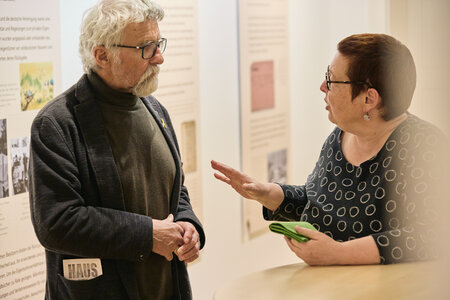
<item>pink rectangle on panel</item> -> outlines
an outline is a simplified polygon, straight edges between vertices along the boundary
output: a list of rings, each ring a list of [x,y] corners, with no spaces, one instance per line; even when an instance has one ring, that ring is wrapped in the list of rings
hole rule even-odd
[[[251,112],[255,111],[273,108],[275,103],[274,96],[274,65],[273,61],[252,62],[251,69]]]

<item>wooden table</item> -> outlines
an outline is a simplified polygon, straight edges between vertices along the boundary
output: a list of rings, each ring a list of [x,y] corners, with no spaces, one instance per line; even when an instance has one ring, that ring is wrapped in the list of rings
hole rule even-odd
[[[442,299],[450,299],[450,295],[444,296],[440,293],[438,285],[433,283],[432,276],[437,267],[435,263],[411,263],[388,265],[342,266],[311,267],[303,263],[283,266],[265,270],[248,275],[225,284],[216,291],[214,300],[247,300],[256,299],[260,300],[315,299]]]

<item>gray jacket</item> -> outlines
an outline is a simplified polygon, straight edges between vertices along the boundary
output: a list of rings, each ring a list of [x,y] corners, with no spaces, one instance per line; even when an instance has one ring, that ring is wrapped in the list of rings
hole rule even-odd
[[[109,299],[139,299],[134,267],[135,264],[146,260],[152,249],[152,219],[147,216],[126,212],[120,180],[106,132],[102,124],[102,114],[85,74],[79,82],[45,106],[36,117],[31,128],[30,173],[30,205],[32,220],[37,237],[46,250],[47,277],[46,290],[46,299],[52,300],[71,299]],[[176,221],[182,220],[190,222],[195,226],[200,235],[202,248],[206,240],[201,224],[193,212],[186,187],[183,185],[184,179],[176,137],[168,113],[153,96],[142,98],[142,100],[159,125],[172,153],[176,167],[176,175],[171,197],[170,210]],[[62,260],[74,258],[100,258],[104,275],[91,280],[81,281],[72,281],[64,278]],[[172,264],[175,299],[192,299],[192,295],[185,263],[179,262],[175,255]],[[166,129],[160,122],[161,118],[165,119]]]

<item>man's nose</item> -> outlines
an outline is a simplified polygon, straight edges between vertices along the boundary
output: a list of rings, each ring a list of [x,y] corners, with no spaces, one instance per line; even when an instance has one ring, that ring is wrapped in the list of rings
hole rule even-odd
[[[158,65],[163,63],[164,62],[164,58],[162,53],[161,52],[159,48],[158,48],[154,56],[150,61],[151,64],[155,64]]]

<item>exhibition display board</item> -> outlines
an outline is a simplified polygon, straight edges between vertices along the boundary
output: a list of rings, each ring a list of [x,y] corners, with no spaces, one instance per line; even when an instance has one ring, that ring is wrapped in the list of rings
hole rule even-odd
[[[290,113],[289,60],[289,0],[276,1],[262,0],[239,0],[239,43],[240,77],[241,123],[241,139],[242,171],[257,180],[267,182],[288,183],[290,176]],[[244,237],[251,238],[263,232],[267,231],[268,225],[263,219],[261,205],[254,201],[243,201]]]
[[[198,15],[197,0],[162,0],[157,2],[163,7],[166,15],[159,25],[161,36],[167,38],[168,42],[167,48],[164,54],[164,63],[161,67],[158,90],[153,94],[169,111],[177,136],[180,148],[185,176],[185,184],[188,189],[193,208],[197,216],[202,220],[202,201],[201,176],[200,111],[199,88],[198,39]]]
[[[0,1],[0,74],[0,299],[43,299],[45,286],[45,267],[44,250],[37,240],[31,224],[28,193],[29,138],[31,122],[39,110],[49,101],[61,92],[60,43],[59,0],[28,1]]]

